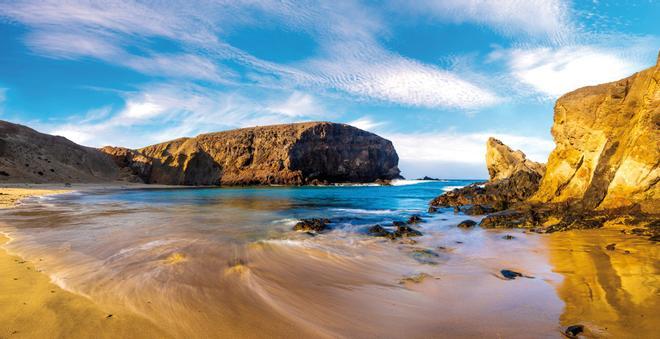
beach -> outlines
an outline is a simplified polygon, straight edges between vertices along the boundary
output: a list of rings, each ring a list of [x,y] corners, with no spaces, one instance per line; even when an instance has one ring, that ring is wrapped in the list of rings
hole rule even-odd
[[[0,317],[2,338],[22,333],[27,337],[54,336],[87,337],[96,331],[112,337],[252,337],[401,337],[453,337],[500,336],[509,338],[556,337],[569,325],[584,324],[586,337],[630,337],[631,329],[636,337],[650,337],[659,324],[657,291],[660,287],[657,246],[644,238],[620,232],[622,225],[610,225],[602,230],[572,231],[545,235],[516,230],[459,229],[455,225],[467,217],[449,210],[429,215],[420,211],[440,186],[465,184],[460,182],[428,182],[415,185],[383,187],[271,187],[211,189],[81,190],[79,194],[55,196],[46,201],[27,200],[16,208],[3,210],[3,230],[13,241],[2,245],[2,303],[12,306]],[[419,212],[425,221],[416,226],[425,236],[393,241],[364,234],[367,225],[405,218]],[[297,219],[321,214],[336,221],[331,231],[313,235],[290,231]],[[501,276],[503,268],[523,273],[523,277],[509,280]]]

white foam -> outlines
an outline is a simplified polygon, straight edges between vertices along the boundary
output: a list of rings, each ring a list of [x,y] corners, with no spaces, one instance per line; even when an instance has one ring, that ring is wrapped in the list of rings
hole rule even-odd
[[[390,185],[395,186],[401,186],[419,184],[423,183],[436,182],[433,180],[415,180],[399,179],[395,179],[390,182]]]
[[[462,188],[466,186],[446,186],[441,189],[446,192],[453,191],[451,190]]]
[[[387,209],[383,210],[370,210],[362,209],[340,208],[333,208],[329,210],[343,212],[345,212],[353,214],[374,214],[378,215],[385,214],[391,214],[395,212],[395,211]]]

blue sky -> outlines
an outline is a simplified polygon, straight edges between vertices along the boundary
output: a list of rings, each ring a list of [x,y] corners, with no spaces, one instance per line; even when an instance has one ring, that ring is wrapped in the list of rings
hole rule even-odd
[[[656,1],[564,1],[554,0],[322,1],[49,1],[0,0],[0,119],[25,124],[44,132],[58,134],[87,146],[118,145],[136,148],[178,137],[239,127],[312,120],[325,120],[348,123],[377,133],[393,141],[401,159],[400,166],[405,176],[487,177],[484,163],[485,141],[490,135],[526,152],[532,159],[544,161],[554,145],[550,133],[554,102],[559,95],[582,86],[616,80],[654,64],[660,47],[660,4]]]

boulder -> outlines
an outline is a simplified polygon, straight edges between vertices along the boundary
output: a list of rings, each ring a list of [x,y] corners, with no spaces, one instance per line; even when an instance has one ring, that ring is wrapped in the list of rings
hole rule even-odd
[[[487,140],[486,155],[486,163],[491,182],[509,178],[514,174],[520,172],[529,172],[538,174],[539,176],[543,176],[546,165],[529,160],[523,152],[519,150],[515,151],[497,139],[492,137]]]
[[[332,222],[328,219],[322,218],[312,218],[310,219],[303,219],[298,222],[293,228],[294,231],[313,232],[319,233],[324,231],[328,228],[328,224]]]

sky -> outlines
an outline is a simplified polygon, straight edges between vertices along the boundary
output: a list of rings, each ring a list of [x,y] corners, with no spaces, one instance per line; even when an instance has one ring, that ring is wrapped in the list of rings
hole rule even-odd
[[[264,0],[196,1],[134,1],[0,0],[0,119],[27,125],[45,133],[57,134],[87,146],[115,145],[136,148],[184,136],[249,126],[319,120],[347,123],[392,140],[400,158],[400,167],[405,177],[486,178],[485,141],[493,135],[537,161],[545,161],[554,146],[551,133],[554,101],[563,94],[583,86],[617,80],[654,64],[660,48],[660,1],[467,0],[315,1]]]

